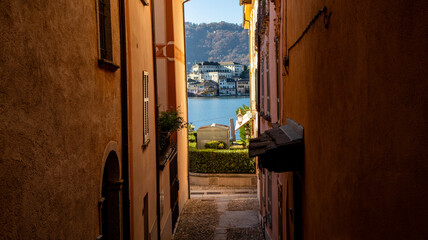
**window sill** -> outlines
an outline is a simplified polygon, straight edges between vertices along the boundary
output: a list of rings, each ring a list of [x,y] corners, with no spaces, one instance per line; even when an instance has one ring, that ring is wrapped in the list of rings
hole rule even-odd
[[[101,68],[109,71],[114,72],[119,68],[120,68],[120,66],[115,64],[111,61],[106,59],[98,59],[98,66]]]

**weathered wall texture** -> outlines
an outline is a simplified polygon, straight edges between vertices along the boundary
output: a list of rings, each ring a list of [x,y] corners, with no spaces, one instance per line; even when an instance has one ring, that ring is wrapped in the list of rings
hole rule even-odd
[[[287,72],[281,66],[282,84],[283,88],[281,106],[284,115],[280,124],[286,124],[285,117],[291,118],[304,126],[305,132],[305,167],[301,174],[303,186],[303,239],[424,239],[428,234],[425,220],[428,213],[427,200],[427,149],[426,101],[427,77],[426,42],[428,5],[426,1],[322,1],[315,0],[307,1],[284,0],[272,2],[281,3],[281,9],[286,11],[281,17],[281,41],[286,41],[281,50],[280,67],[284,54],[288,53],[290,64]],[[277,179],[283,186],[283,200],[290,200],[292,182],[291,173],[272,175],[273,200],[277,199]],[[324,6],[332,13],[328,29],[324,28],[323,15],[316,21],[298,44],[287,53],[288,48],[296,41],[316,14]],[[278,239],[278,204],[273,202],[273,229],[268,231],[273,239]],[[268,123],[261,120],[261,132],[270,127]],[[294,233],[292,229],[289,233],[292,238]],[[263,45],[261,51],[267,50]]]
[[[109,141],[116,141],[121,147],[120,90],[120,71],[110,72],[98,68],[97,63],[98,55],[96,14],[95,1],[14,1],[5,0],[0,2],[0,143],[1,148],[0,159],[0,239],[95,239],[98,234],[98,200],[101,196],[101,177],[104,151]],[[120,64],[117,0],[112,0],[113,46],[114,63]]]
[[[155,102],[153,56],[152,23],[151,6],[144,6],[140,0],[131,0],[126,2],[127,37],[128,87],[129,144],[130,174],[131,187],[131,237],[134,239],[144,239],[145,225],[144,216],[148,211],[148,233],[153,237],[157,237],[157,230],[156,195],[156,145]],[[147,71],[149,75],[149,137],[150,141],[147,147],[143,148],[143,127],[144,123],[143,118],[143,71]],[[148,193],[148,209],[144,209],[144,197]]]
[[[428,197],[427,188],[427,141],[426,109],[427,69],[426,54],[428,50],[426,42],[428,3],[424,1],[353,1],[349,2],[323,1],[287,1],[289,21],[288,28],[288,47],[296,39],[319,9],[326,5],[332,13],[329,29],[325,29],[321,18],[290,53],[289,76],[285,83],[285,111],[287,116],[297,121],[305,127],[305,162],[303,203],[304,235],[305,239],[422,239],[428,234],[425,222],[428,211],[426,203]]]

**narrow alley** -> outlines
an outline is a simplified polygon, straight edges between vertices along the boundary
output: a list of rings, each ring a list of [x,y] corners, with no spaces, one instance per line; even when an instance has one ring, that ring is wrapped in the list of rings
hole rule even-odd
[[[173,240],[198,240],[202,239],[227,240],[245,240],[249,239],[256,240],[260,240],[264,239],[264,235],[259,223],[258,213],[259,209],[257,197],[257,189],[253,187],[241,187],[237,188],[229,187],[199,186],[191,186],[191,197],[184,206],[184,209],[180,216]]]
[[[69,240],[306,240],[428,240],[428,93],[428,0],[361,0],[347,1],[325,0],[46,0],[0,0],[0,240],[42,239]]]

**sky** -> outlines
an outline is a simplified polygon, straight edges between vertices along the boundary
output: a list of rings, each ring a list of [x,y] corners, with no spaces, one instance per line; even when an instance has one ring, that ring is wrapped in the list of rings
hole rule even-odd
[[[220,22],[222,21],[231,23],[235,23],[242,24],[243,14],[242,6],[239,6],[239,0],[191,0],[185,4],[185,22],[202,23]]]

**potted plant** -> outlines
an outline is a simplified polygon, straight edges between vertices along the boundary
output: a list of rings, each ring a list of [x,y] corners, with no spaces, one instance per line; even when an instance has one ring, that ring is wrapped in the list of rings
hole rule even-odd
[[[159,117],[160,139],[160,150],[161,154],[165,152],[168,148],[170,144],[170,138],[174,132],[187,127],[187,123],[184,120],[182,116],[181,118],[179,111],[176,109],[172,109],[161,112]]]

